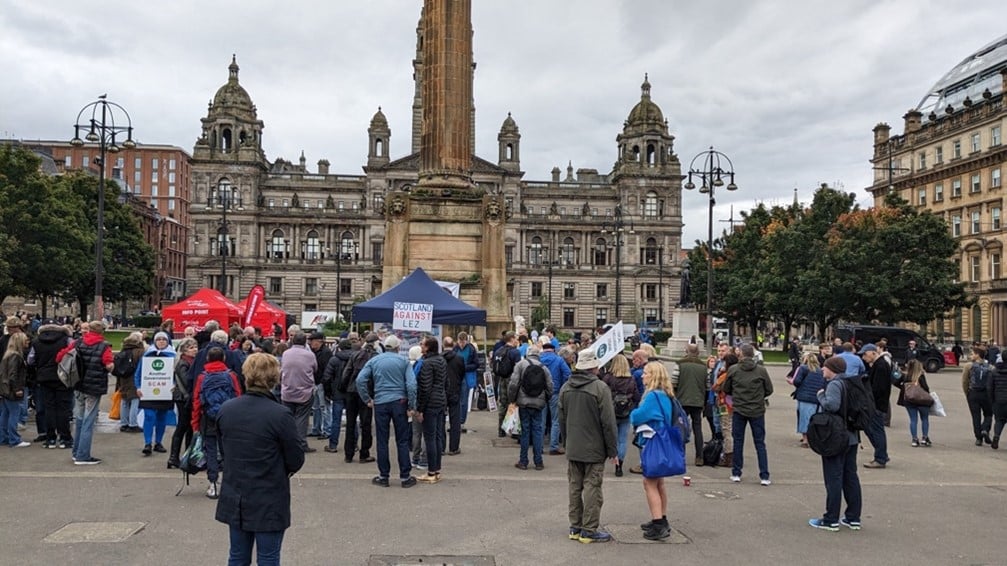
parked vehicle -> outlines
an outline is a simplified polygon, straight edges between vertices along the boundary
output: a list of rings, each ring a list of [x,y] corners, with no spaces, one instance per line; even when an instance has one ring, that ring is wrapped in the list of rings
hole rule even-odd
[[[848,324],[837,327],[836,334],[845,342],[875,343],[886,338],[888,349],[895,361],[901,365],[906,364],[908,344],[910,340],[915,340],[918,353],[917,358],[923,365],[927,373],[934,373],[945,367],[945,359],[941,350],[914,331],[900,327],[867,325]]]

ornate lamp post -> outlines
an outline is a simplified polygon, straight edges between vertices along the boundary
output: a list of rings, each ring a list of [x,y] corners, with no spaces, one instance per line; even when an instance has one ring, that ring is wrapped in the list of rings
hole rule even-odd
[[[713,303],[713,222],[713,214],[715,203],[715,191],[717,187],[724,187],[726,178],[728,182],[725,188],[729,191],[734,191],[738,189],[734,181],[733,163],[724,153],[714,150],[712,145],[709,150],[702,152],[694,157],[690,164],[687,183],[683,187],[688,190],[693,190],[697,187],[693,181],[693,177],[697,177],[702,183],[698,193],[709,195],[707,255],[707,274],[706,315],[707,343],[712,345]]]
[[[624,241],[623,237],[624,233],[634,234],[634,227],[631,221],[627,222],[624,218],[621,204],[617,204],[614,211],[614,215],[613,219],[602,224],[601,234],[613,234],[615,238],[616,260],[616,284],[615,315],[616,321],[621,320],[621,251]]]
[[[81,147],[86,143],[78,136],[82,128],[88,130],[85,139],[89,142],[98,142],[99,157],[95,160],[100,169],[97,208],[97,223],[95,261],[96,265],[95,276],[95,318],[101,320],[104,316],[103,291],[103,258],[105,182],[107,153],[117,153],[121,150],[116,138],[125,133],[126,139],[122,141],[122,148],[133,149],[136,145],[132,138],[131,120],[126,110],[119,105],[106,99],[107,95],[103,94],[95,101],[82,108],[78,114],[74,127],[76,133],[70,142],[72,146]]]

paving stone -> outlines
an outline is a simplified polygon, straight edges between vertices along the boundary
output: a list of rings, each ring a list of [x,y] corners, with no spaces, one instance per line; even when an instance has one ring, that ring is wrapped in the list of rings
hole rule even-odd
[[[70,523],[48,535],[43,540],[50,543],[66,544],[71,543],[111,543],[122,542],[144,529],[147,523],[141,522],[75,522]]]

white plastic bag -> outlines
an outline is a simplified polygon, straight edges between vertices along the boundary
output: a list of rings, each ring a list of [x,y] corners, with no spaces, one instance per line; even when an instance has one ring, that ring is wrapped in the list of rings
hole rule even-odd
[[[521,434],[521,423],[518,408],[516,404],[509,404],[505,417],[501,426],[503,432],[508,435]]]
[[[932,391],[930,394],[934,402],[929,409],[929,415],[939,417],[946,417],[947,414],[941,401],[937,393]]]

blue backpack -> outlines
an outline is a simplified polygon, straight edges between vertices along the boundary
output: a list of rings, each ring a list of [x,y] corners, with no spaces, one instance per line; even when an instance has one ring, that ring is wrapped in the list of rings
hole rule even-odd
[[[200,392],[200,401],[203,414],[207,422],[216,423],[220,409],[223,403],[237,396],[229,370],[228,371],[206,373],[204,377]]]

